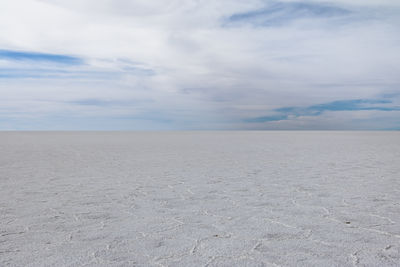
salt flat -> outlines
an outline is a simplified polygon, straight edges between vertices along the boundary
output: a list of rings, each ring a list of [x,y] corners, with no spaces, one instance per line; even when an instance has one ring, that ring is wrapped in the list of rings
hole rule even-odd
[[[1,132],[0,138],[0,266],[400,266],[400,132],[167,132],[161,133],[103,132]]]

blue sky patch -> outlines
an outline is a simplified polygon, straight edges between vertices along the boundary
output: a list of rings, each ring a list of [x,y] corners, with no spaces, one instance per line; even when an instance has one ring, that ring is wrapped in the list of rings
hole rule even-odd
[[[15,61],[23,61],[44,62],[48,62],[69,65],[79,65],[83,64],[83,60],[77,57],[70,56],[66,55],[53,54],[33,52],[28,52],[9,50],[0,50],[0,59],[3,59]]]
[[[298,19],[317,18],[328,18],[345,16],[351,14],[352,11],[342,8],[325,4],[292,2],[275,2],[264,8],[248,12],[234,14],[228,18],[228,23],[248,23],[260,26],[276,26],[285,24]]]
[[[263,116],[254,118],[246,119],[245,122],[251,122],[258,123],[276,121],[286,120],[290,117],[309,116],[318,116],[327,111],[360,111],[365,110],[388,111],[399,111],[400,107],[396,106],[380,106],[383,104],[389,104],[393,102],[386,99],[382,100],[366,99],[357,99],[353,100],[347,100],[335,101],[316,105],[312,105],[307,107],[284,107],[272,110],[279,114],[268,116]]]

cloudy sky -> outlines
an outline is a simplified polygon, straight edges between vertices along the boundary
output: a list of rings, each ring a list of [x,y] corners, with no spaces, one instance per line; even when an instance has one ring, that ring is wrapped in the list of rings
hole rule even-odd
[[[0,130],[207,130],[284,129],[359,130],[400,129],[400,2],[391,0],[285,1],[251,0],[60,0],[0,0]]]

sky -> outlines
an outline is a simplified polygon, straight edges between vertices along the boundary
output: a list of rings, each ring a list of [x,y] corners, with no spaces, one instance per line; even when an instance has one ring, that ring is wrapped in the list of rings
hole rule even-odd
[[[0,6],[0,130],[400,130],[400,1],[384,0],[290,1],[246,0],[67,0],[1,0]]]

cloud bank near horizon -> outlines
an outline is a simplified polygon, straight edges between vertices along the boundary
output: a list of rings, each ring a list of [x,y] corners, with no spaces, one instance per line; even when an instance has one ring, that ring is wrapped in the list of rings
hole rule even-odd
[[[374,0],[334,1],[301,1],[233,0],[209,1],[187,0],[155,1],[133,0],[70,1],[52,0],[4,0],[0,5],[0,130],[136,130],[257,129],[318,129],[359,130],[400,129],[400,3]]]

